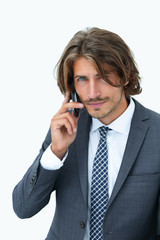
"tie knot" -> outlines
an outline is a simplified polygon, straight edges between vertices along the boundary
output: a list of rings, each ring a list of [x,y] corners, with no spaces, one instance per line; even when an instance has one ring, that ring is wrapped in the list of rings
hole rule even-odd
[[[108,127],[103,126],[99,128],[100,135],[100,139],[104,141],[105,140],[106,140],[107,133],[109,129]]]

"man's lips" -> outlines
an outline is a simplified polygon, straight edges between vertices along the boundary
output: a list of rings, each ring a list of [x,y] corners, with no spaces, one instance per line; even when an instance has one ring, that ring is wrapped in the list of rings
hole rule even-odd
[[[90,102],[86,105],[88,105],[93,108],[99,108],[106,102],[104,101],[102,102]]]

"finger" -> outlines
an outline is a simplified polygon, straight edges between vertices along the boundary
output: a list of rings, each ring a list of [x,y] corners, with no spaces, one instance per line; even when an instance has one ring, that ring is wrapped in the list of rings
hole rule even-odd
[[[73,114],[72,116],[70,112],[65,112],[67,113],[63,113],[55,116],[54,119],[54,120],[67,119],[68,119],[68,120],[70,123],[74,132],[76,131],[77,123],[76,118],[74,118]]]
[[[81,103],[77,102],[70,102],[65,104],[64,104],[60,110],[60,112],[65,112],[69,110],[67,109],[79,108],[77,109],[81,109],[85,106]]]
[[[64,118],[66,119],[58,119],[57,121],[57,119],[53,121],[52,120],[51,126],[53,122],[54,129],[56,130],[60,130],[61,131],[66,130],[69,135],[72,135],[73,131],[73,129],[71,123],[67,120],[69,119]],[[64,130],[63,128],[64,126]]]
[[[81,103],[77,102],[70,102],[68,103],[62,105],[62,106],[55,116],[57,116],[58,115],[66,112],[70,109],[76,108],[81,109],[85,106]]]
[[[64,104],[70,101],[70,91],[68,90],[66,90],[65,98],[63,102],[63,104]]]

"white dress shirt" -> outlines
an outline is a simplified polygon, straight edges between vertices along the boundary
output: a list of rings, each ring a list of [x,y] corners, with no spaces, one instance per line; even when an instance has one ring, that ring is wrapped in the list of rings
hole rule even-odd
[[[121,164],[125,149],[130,129],[131,121],[134,113],[135,105],[131,97],[130,99],[130,103],[128,107],[123,114],[118,117],[118,118],[108,125],[108,127],[113,130],[108,131],[107,136],[108,158],[108,174],[109,194],[109,199],[116,181]],[[90,208],[90,194],[91,186],[92,170],[93,162],[97,149],[100,137],[99,131],[99,127],[104,126],[98,119],[92,118],[92,122],[90,130],[88,150],[88,190],[89,188],[88,195],[88,218],[84,240],[89,240],[89,228]],[[54,170],[58,169],[63,166],[63,164],[67,156],[67,153],[62,161],[55,156],[52,152],[49,146],[44,153],[41,159],[41,164],[43,168],[50,170]]]

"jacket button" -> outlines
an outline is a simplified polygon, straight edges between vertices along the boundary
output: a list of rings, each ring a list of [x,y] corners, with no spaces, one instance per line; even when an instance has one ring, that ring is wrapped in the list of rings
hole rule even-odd
[[[80,223],[80,226],[81,228],[85,228],[85,224],[82,220]]]

